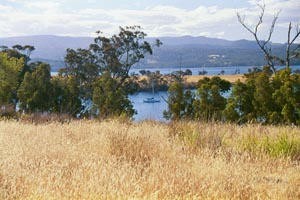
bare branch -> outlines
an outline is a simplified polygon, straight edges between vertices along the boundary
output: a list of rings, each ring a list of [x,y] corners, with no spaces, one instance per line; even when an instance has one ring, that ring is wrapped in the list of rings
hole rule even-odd
[[[261,25],[263,21],[263,17],[265,12],[265,5],[259,5],[259,4],[257,5],[261,8],[261,12],[259,16],[259,20],[256,26],[255,27],[255,34],[257,34],[259,26]]]
[[[280,11],[278,11],[274,16],[271,26],[269,32],[268,39],[264,42],[264,46],[265,45],[270,42],[272,35],[274,31],[275,26],[278,19],[278,17],[280,13]]]
[[[291,21],[289,24],[288,31],[287,47],[286,48],[286,67],[289,68],[290,64],[290,48],[291,46],[290,39],[292,27]]]
[[[266,40],[260,40],[258,37],[258,33],[259,29],[263,22],[263,20],[265,13],[265,4],[258,4],[257,6],[261,9],[260,13],[258,17],[258,21],[253,29],[251,29],[251,27],[245,23],[245,17],[241,17],[241,16],[238,12],[237,14],[238,20],[241,25],[249,32],[252,34],[256,41],[256,42],[264,54],[265,56],[265,58],[268,64],[272,69],[275,74],[276,71],[274,61],[276,61],[280,60],[279,58],[272,55],[272,52],[270,47],[268,47],[272,37],[276,23],[277,22],[280,11],[275,14],[271,25],[270,27],[268,36]]]
[[[286,67],[289,68],[290,66],[290,60],[294,58],[297,58],[299,54],[299,53],[295,51],[297,50],[299,46],[294,49],[292,55],[291,55],[290,51],[291,47],[295,41],[299,36],[300,35],[299,24],[296,25],[296,32],[295,36],[291,39],[291,32],[292,28],[292,24],[290,21],[288,29],[288,38],[286,52]]]
[[[239,23],[252,34],[256,34],[246,25],[245,21],[245,17],[244,15],[242,19],[241,15],[237,12],[237,15]]]
[[[292,45],[299,36],[300,34],[299,24],[297,24],[296,27],[296,33],[294,37],[291,41],[290,44]]]

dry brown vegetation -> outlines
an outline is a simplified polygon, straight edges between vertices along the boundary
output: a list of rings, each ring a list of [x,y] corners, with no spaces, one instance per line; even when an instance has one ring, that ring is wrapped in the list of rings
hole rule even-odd
[[[185,82],[188,84],[194,84],[199,83],[197,82],[205,77],[211,78],[215,76],[216,75],[187,75],[189,76],[184,76]],[[245,81],[245,78],[243,74],[236,74],[234,75],[218,75],[220,78],[228,81],[232,83],[234,83],[239,80],[243,82]],[[139,81],[146,80],[147,80],[147,77],[145,76],[139,76]],[[165,75],[164,79],[165,78],[167,82],[170,82],[170,77],[166,77]]]
[[[237,74],[239,75],[218,75],[220,78],[228,81],[232,83],[234,83],[239,80],[243,82],[245,81],[245,79],[244,75],[243,75]],[[197,82],[205,77],[211,78],[214,76],[212,75],[193,75],[191,76],[185,76],[186,80],[187,83],[192,84],[196,84]]]
[[[100,122],[94,121],[75,121],[64,124],[54,122],[36,125],[11,121],[0,121],[0,199],[172,199],[300,199],[300,127],[279,127],[255,125],[240,126],[228,124],[188,122],[181,122],[166,124],[152,122],[134,123],[114,120]]]

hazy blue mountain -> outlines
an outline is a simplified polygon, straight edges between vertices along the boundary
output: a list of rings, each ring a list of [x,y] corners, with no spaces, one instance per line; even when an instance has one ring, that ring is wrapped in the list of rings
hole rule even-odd
[[[208,67],[212,66],[234,66],[238,65],[243,66],[258,66],[264,64],[264,58],[254,41],[245,40],[231,41],[222,39],[203,37],[181,36],[183,37],[164,37],[158,38],[163,42],[163,46],[161,48],[155,49],[153,56],[149,56],[137,67],[172,67],[181,65],[188,67],[198,67],[204,65]],[[64,66],[63,60],[67,48],[86,48],[93,42],[93,38],[87,37],[70,37],[46,35],[42,35],[40,36],[28,36],[20,37],[0,38],[0,45],[12,46],[16,44],[26,45],[25,44],[36,46],[36,49],[32,55],[33,62],[38,60],[50,63],[53,71],[55,71]],[[283,54],[285,48],[283,44],[274,44],[273,52],[279,55]],[[148,38],[148,42],[154,42],[156,38]],[[292,64],[300,64],[300,60],[296,61],[293,61]]]
[[[175,46],[190,45],[209,45],[226,46],[230,46],[234,43],[232,41],[224,40],[225,39],[210,38],[202,36],[195,37],[191,36],[183,36],[179,37],[163,37],[159,38],[164,44],[165,45]],[[153,41],[155,39],[153,38],[149,38],[149,41]]]
[[[67,48],[87,48],[92,41],[93,41],[93,38],[85,37],[67,37],[47,35],[41,35],[39,36],[30,36],[18,37],[0,38],[0,45],[12,46],[16,44],[26,45],[26,44],[35,46],[36,49],[32,55],[32,58],[39,58],[53,60],[63,60],[65,53]]]

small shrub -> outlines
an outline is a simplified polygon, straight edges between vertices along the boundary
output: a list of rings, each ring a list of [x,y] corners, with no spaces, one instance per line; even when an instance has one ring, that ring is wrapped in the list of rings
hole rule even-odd
[[[283,133],[275,137],[271,137],[267,135],[262,137],[260,137],[256,135],[251,135],[249,134],[242,139],[241,144],[242,150],[257,154],[261,153],[265,153],[273,157],[288,157],[294,160],[300,160],[300,138],[284,133]]]
[[[290,157],[293,159],[300,160],[300,139],[297,139],[293,137],[288,137],[288,135],[287,134],[283,134],[276,139],[274,140],[268,140],[268,141],[264,147],[268,153],[269,154],[272,156],[277,157],[283,156],[286,157]]]

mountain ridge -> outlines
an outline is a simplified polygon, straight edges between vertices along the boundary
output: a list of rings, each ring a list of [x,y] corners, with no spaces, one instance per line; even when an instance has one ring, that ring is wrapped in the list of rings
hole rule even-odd
[[[258,66],[264,64],[264,58],[255,41],[247,40],[244,39],[235,41],[217,38],[212,38],[204,36],[192,36],[188,35],[184,36],[174,37],[170,36],[158,38],[164,43],[161,48],[155,48],[153,56],[147,56],[145,60],[139,64],[139,66],[150,67],[163,67],[178,66],[180,62],[187,67],[210,66],[249,65]],[[47,60],[51,65],[54,71],[56,71],[64,65],[62,64],[67,48],[77,49],[78,48],[88,48],[89,44],[93,42],[93,37],[87,37],[65,36],[51,35],[33,35],[29,36],[23,36],[0,38],[0,45],[4,45],[10,47],[16,44],[27,45],[33,45],[36,49],[32,54],[32,58],[34,61],[41,60]],[[274,51],[277,55],[283,55],[285,47],[284,44],[273,43]],[[149,37],[145,39],[152,43],[157,38]],[[300,64],[299,60],[292,63],[293,64]]]

